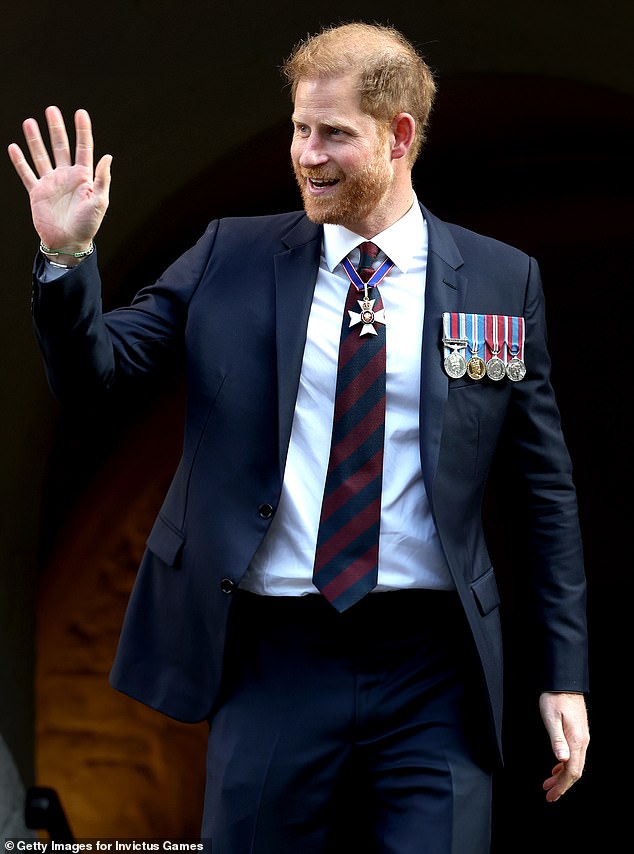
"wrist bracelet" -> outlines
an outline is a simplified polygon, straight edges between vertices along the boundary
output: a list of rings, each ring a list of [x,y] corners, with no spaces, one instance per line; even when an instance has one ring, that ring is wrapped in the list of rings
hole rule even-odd
[[[87,250],[79,252],[74,252],[64,249],[56,249],[48,247],[41,240],[40,242],[39,251],[47,257],[56,257],[61,255],[65,255],[77,259],[82,259],[92,254],[95,248],[94,242],[91,240],[89,248]]]

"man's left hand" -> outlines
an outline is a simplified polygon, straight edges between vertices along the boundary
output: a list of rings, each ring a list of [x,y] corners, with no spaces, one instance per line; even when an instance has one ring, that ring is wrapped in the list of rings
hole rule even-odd
[[[585,700],[583,694],[562,692],[545,692],[540,697],[540,712],[551,742],[552,749],[558,761],[551,774],[543,783],[547,801],[552,802],[556,801],[582,776],[586,753],[589,742],[589,731]]]

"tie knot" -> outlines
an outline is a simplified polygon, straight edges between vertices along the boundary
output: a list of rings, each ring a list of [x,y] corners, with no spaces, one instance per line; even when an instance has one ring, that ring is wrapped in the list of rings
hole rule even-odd
[[[362,281],[367,282],[371,277],[374,271],[373,266],[380,250],[378,246],[370,241],[361,243],[359,247],[360,251],[360,258],[358,268],[359,275]]]

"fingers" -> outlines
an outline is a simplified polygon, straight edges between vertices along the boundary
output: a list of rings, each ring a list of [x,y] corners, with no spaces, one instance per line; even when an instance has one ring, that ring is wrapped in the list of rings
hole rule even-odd
[[[544,782],[543,787],[547,794],[547,801],[552,802],[557,800],[574,784],[581,778],[584,768],[588,742],[583,733],[574,731],[567,734],[566,751],[554,749],[557,758],[562,759],[562,755],[566,754],[569,758],[564,759],[553,768],[551,776]]]
[[[76,147],[75,158],[75,162],[79,165],[88,168],[92,174],[93,164],[93,153],[94,147],[90,117],[86,110],[80,109],[75,114]]]
[[[560,763],[552,769],[551,776],[544,781],[543,785],[543,789],[546,793],[546,800],[549,802],[556,802],[569,787],[566,780],[562,775],[564,768],[564,763]]]
[[[61,111],[56,106],[49,106],[45,112],[53,161],[50,157],[38,123],[35,119],[29,118],[24,121],[22,126],[25,140],[33,165],[31,169],[19,145],[13,144],[9,146],[9,155],[15,169],[26,188],[30,190],[37,180],[36,176],[42,177],[53,170],[53,162],[56,167],[67,167],[72,165],[68,135]],[[86,110],[80,109],[75,114],[76,145],[75,158],[76,164],[88,169],[92,176],[94,147],[90,117]]]
[[[26,159],[20,147],[17,144],[13,143],[8,146],[8,151],[10,159],[27,192],[30,192],[33,187],[37,182],[37,178]]]
[[[550,777],[545,780],[543,784],[543,788],[546,793],[546,800],[549,802],[555,802],[577,782],[581,776],[583,767],[575,763],[571,763],[559,762],[553,769]]]
[[[65,125],[60,109],[51,105],[45,112],[53,157],[56,166],[67,166],[71,165],[70,149]]]
[[[582,776],[589,740],[588,724],[584,698],[581,694],[552,693],[541,695],[540,704],[542,714],[550,739],[553,752],[559,761],[553,770],[551,776],[544,781],[543,787],[547,794],[547,801],[552,802],[557,800]]]
[[[41,177],[51,171],[52,167],[48,152],[44,143],[42,137],[38,123],[35,119],[29,118],[24,121],[22,126],[24,136],[36,173]]]

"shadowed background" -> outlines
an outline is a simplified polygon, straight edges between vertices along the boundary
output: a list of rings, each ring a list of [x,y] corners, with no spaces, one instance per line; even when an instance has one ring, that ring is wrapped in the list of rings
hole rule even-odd
[[[56,102],[70,121],[76,107],[86,107],[92,115],[97,152],[114,154],[111,207],[98,238],[107,307],[123,302],[193,242],[214,215],[276,212],[299,206],[288,160],[290,101],[277,69],[296,40],[328,23],[361,18],[394,24],[416,43],[438,73],[439,95],[426,148],[414,174],[419,198],[438,215],[519,246],[537,257],[544,277],[555,382],[576,473],[588,566],[593,670],[592,743],[587,776],[560,804],[544,807],[539,785],[551,763],[538,718],[530,677],[532,661],[513,496],[490,490],[491,541],[507,603],[508,665],[508,765],[496,798],[496,851],[511,852],[518,841],[582,844],[600,822],[604,841],[626,823],[618,803],[619,732],[626,727],[612,712],[626,654],[625,615],[628,451],[624,411],[631,381],[626,358],[634,203],[631,158],[634,136],[633,12],[630,0],[559,2],[436,0],[395,12],[376,2],[321,2],[316,10],[288,0],[265,4],[113,0],[104,8],[41,0],[3,10],[1,130],[4,142],[21,141],[21,120]],[[195,836],[198,831],[205,728],[179,726],[111,691],[106,682],[125,604],[147,532],[179,454],[182,393],[178,382],[108,411],[62,410],[50,397],[30,326],[30,267],[36,245],[24,192],[7,158],[0,162],[4,280],[2,311],[0,417],[0,833],[20,828],[23,787],[36,783],[56,787],[77,837]]]

